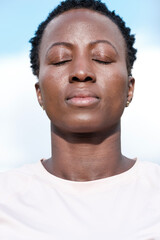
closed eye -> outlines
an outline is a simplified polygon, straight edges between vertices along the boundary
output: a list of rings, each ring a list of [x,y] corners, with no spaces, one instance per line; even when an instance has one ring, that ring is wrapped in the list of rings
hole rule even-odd
[[[66,60],[54,63],[52,63],[52,65],[59,66],[71,61],[72,61],[71,58],[70,60]]]
[[[101,64],[105,64],[106,65],[112,63],[112,61],[107,60],[109,61],[104,61],[96,59],[92,59],[92,60]]]

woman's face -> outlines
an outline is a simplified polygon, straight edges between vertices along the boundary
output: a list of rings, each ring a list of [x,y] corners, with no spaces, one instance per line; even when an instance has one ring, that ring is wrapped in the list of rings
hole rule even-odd
[[[52,20],[45,29],[40,48],[40,60],[39,81],[36,85],[37,94],[39,102],[44,106],[46,112],[54,127],[66,132],[89,132],[106,131],[119,123],[125,106],[128,99],[131,100],[134,86],[134,79],[128,76],[126,64],[126,54],[125,41],[117,26],[108,18],[96,12],[86,9],[76,9],[64,13]]]

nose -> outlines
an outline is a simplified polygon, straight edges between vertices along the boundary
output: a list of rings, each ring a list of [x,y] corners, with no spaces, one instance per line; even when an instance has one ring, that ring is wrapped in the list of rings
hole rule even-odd
[[[94,73],[90,63],[87,61],[81,58],[77,58],[79,59],[73,62],[71,72],[69,77],[69,81],[70,83],[79,82],[92,82],[92,83],[96,82],[96,78],[95,73]]]

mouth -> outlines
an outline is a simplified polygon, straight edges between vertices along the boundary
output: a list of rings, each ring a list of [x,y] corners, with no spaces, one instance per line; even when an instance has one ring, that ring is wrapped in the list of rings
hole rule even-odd
[[[76,92],[70,94],[66,99],[66,103],[73,106],[82,107],[88,107],[93,106],[99,103],[100,99],[95,93],[88,91],[76,91],[78,92],[74,91]]]

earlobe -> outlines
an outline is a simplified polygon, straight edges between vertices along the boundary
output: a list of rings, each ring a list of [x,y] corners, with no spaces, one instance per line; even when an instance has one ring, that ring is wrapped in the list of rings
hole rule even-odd
[[[41,96],[41,91],[40,86],[38,81],[35,85],[36,92],[38,101],[41,107],[44,109],[43,105],[42,94]]]

